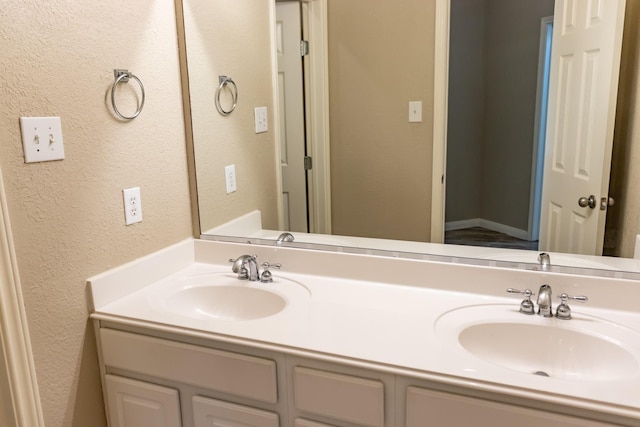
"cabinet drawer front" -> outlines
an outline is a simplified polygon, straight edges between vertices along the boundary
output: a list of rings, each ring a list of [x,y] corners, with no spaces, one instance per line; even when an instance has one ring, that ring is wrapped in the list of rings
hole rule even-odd
[[[109,413],[110,426],[117,427],[154,426],[181,427],[179,399],[178,390],[144,382],[106,374],[105,383]]]
[[[294,422],[294,427],[335,427],[328,424],[321,423],[304,419],[302,418],[296,418]]]
[[[407,427],[422,427],[430,425],[441,427],[457,427],[461,426],[494,427],[498,425],[526,427],[606,427],[611,425],[579,418],[489,401],[410,386],[407,390]]]
[[[271,360],[191,345],[109,329],[100,329],[100,336],[102,346],[104,363],[108,367],[123,369],[143,374],[269,403],[277,403],[276,363]]]
[[[306,368],[296,367],[294,371],[294,383],[295,403],[298,410],[328,417],[338,420],[369,426],[384,426],[384,384],[378,381]]]
[[[272,412],[257,409],[245,406],[199,396],[192,397],[194,423],[194,427],[228,426],[229,425],[235,426],[260,427],[279,427],[279,418],[277,414]]]

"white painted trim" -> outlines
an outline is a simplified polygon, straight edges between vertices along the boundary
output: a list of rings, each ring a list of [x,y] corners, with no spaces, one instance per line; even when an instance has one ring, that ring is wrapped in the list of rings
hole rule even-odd
[[[17,426],[44,426],[44,422],[40,400],[32,351],[17,265],[3,181],[0,172],[0,326],[0,342],[4,355],[13,409],[13,414]]]
[[[280,131],[280,116],[276,101],[278,97],[278,72],[277,55],[276,12],[276,2],[272,1],[270,6],[269,17],[271,32],[270,36],[272,80],[272,88],[273,100],[272,109],[274,140],[275,147],[274,151],[275,155],[274,161],[276,177],[276,196],[278,223],[278,228],[283,231],[285,222],[283,208],[283,195],[282,172],[280,165],[281,161]]]
[[[431,213],[431,243],[444,243],[445,200],[446,190],[446,155],[448,108],[448,84],[450,0],[436,0],[435,9],[435,40],[434,63],[434,86],[433,135],[432,182]]]
[[[309,198],[310,208],[310,232],[318,234],[332,234],[331,213],[330,145],[328,46],[327,11],[327,0],[314,0],[304,4],[306,10],[305,16],[306,32],[310,42],[310,52],[305,63],[305,80],[309,82],[305,91],[310,95],[306,98],[314,101],[307,104],[307,119],[309,125],[307,131],[307,149],[313,159],[313,167],[310,174],[311,189]]]
[[[481,227],[493,231],[499,232],[523,240],[528,240],[528,231],[487,220],[482,218],[474,218],[472,219],[448,222],[445,225],[446,231],[463,229],[473,227]]]

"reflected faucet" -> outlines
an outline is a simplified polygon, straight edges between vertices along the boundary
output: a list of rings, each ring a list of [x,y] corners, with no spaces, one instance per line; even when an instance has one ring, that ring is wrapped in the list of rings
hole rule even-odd
[[[549,270],[551,266],[550,257],[548,253],[542,252],[544,253],[540,253],[537,259],[540,265],[541,270],[543,271],[547,271]]]
[[[281,246],[283,242],[292,242],[294,241],[294,237],[291,233],[287,232],[282,232],[279,236],[276,241],[276,246]]]
[[[545,284],[540,287],[537,300],[538,308],[537,314],[546,317],[553,317],[552,308],[552,291],[550,285]]]

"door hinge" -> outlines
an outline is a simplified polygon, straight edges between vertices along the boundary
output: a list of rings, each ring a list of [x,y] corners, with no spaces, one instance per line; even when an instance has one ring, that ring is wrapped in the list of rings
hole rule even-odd
[[[300,52],[301,56],[305,56],[309,54],[309,42],[306,40],[301,40],[300,45]]]
[[[311,170],[313,166],[312,165],[312,157],[308,156],[305,156],[304,159],[304,169],[307,170]]]

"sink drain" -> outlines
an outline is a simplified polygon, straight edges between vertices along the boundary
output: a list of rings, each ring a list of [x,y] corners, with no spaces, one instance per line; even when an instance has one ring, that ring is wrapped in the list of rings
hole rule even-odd
[[[532,373],[535,375],[546,377],[550,377],[551,376],[547,373],[543,371],[536,371]]]

